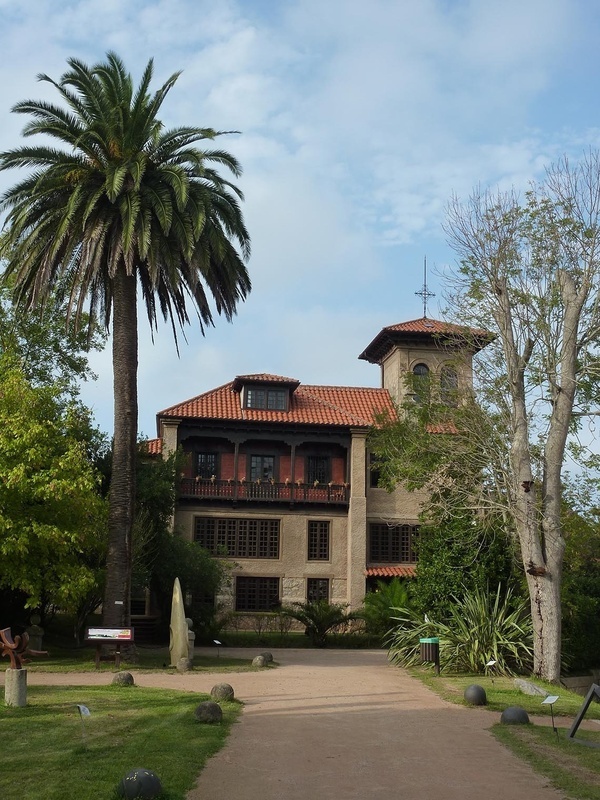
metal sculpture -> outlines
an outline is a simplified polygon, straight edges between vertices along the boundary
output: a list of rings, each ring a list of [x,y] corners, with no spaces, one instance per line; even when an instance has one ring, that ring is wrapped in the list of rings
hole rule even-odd
[[[23,664],[28,663],[31,659],[24,656],[31,656],[48,655],[47,651],[30,650],[28,646],[29,642],[29,634],[26,632],[21,635],[16,635],[13,640],[10,628],[0,629],[0,656],[8,656],[10,659],[10,668],[16,670],[22,669]]]

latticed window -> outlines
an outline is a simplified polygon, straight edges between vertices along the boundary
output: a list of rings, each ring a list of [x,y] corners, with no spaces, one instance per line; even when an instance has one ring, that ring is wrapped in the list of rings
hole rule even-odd
[[[214,555],[220,555],[241,558],[249,558],[270,559],[279,557],[279,520],[265,519],[245,519],[202,517],[196,517],[195,522],[194,540]]]
[[[372,523],[369,529],[369,562],[374,563],[414,563],[416,559],[414,544],[418,530],[418,526],[412,525],[401,525],[389,526],[384,523]]]
[[[329,601],[329,579],[325,578],[307,578],[307,602],[316,602],[322,600]]]
[[[286,410],[287,406],[287,391],[284,389],[248,388],[246,394],[246,407],[250,409]]]
[[[330,523],[327,521],[308,521],[308,560],[329,560],[329,551]]]
[[[273,577],[253,577],[237,576],[235,583],[235,605],[236,611],[273,611],[280,607],[279,588],[279,578]]]
[[[330,458],[327,456],[318,456],[315,455],[306,457],[306,482],[312,484],[316,482],[323,483],[329,483],[331,471],[330,468]]]
[[[197,455],[197,468],[196,472],[197,476],[203,479],[209,479],[213,476],[218,477],[217,472],[217,454],[210,452],[199,452]]]

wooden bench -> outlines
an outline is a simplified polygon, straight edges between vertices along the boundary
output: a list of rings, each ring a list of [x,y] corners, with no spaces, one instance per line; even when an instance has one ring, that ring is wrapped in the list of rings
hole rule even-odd
[[[121,652],[120,648],[122,643],[129,643],[134,641],[134,628],[127,628],[90,627],[86,629],[86,642],[96,642],[96,648],[95,665],[98,670],[101,660],[114,660],[116,669],[120,668],[121,658]],[[115,645],[114,653],[110,655],[102,655],[102,645]]]

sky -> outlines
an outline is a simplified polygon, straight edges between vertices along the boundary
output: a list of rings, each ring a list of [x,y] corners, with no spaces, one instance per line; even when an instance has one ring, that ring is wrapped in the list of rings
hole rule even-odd
[[[174,71],[183,71],[160,111],[165,126],[191,125],[241,133],[224,136],[218,142],[240,160],[244,171],[237,183],[244,193],[243,212],[253,242],[249,268],[253,289],[231,324],[219,317],[203,338],[197,325],[188,326],[177,351],[168,322],[160,324],[153,341],[146,318],[140,316],[139,385],[139,433],[155,437],[157,411],[233,380],[236,375],[266,372],[295,378],[306,384],[379,386],[380,370],[357,357],[383,327],[423,316],[423,266],[428,259],[429,317],[443,317],[444,274],[456,261],[443,232],[446,206],[453,194],[466,198],[475,186],[524,189],[561,155],[576,159],[588,148],[600,145],[600,109],[597,77],[600,72],[600,3],[589,0],[299,0],[0,0],[0,151],[20,145],[25,117],[9,112],[14,103],[26,99],[58,99],[49,86],[36,81],[39,72],[59,79],[70,56],[94,65],[111,49],[120,55],[137,83],[148,60],[154,58],[156,90]],[[90,360],[98,379],[82,387],[82,396],[103,432],[112,433],[112,366],[109,346]],[[0,192],[19,180],[18,172],[0,174]]]

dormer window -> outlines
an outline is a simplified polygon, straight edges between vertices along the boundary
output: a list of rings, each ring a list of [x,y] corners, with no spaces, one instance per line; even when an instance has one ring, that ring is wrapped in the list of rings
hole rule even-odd
[[[289,392],[285,389],[261,387],[248,387],[246,390],[246,399],[245,408],[252,409],[287,410],[287,399]]]

